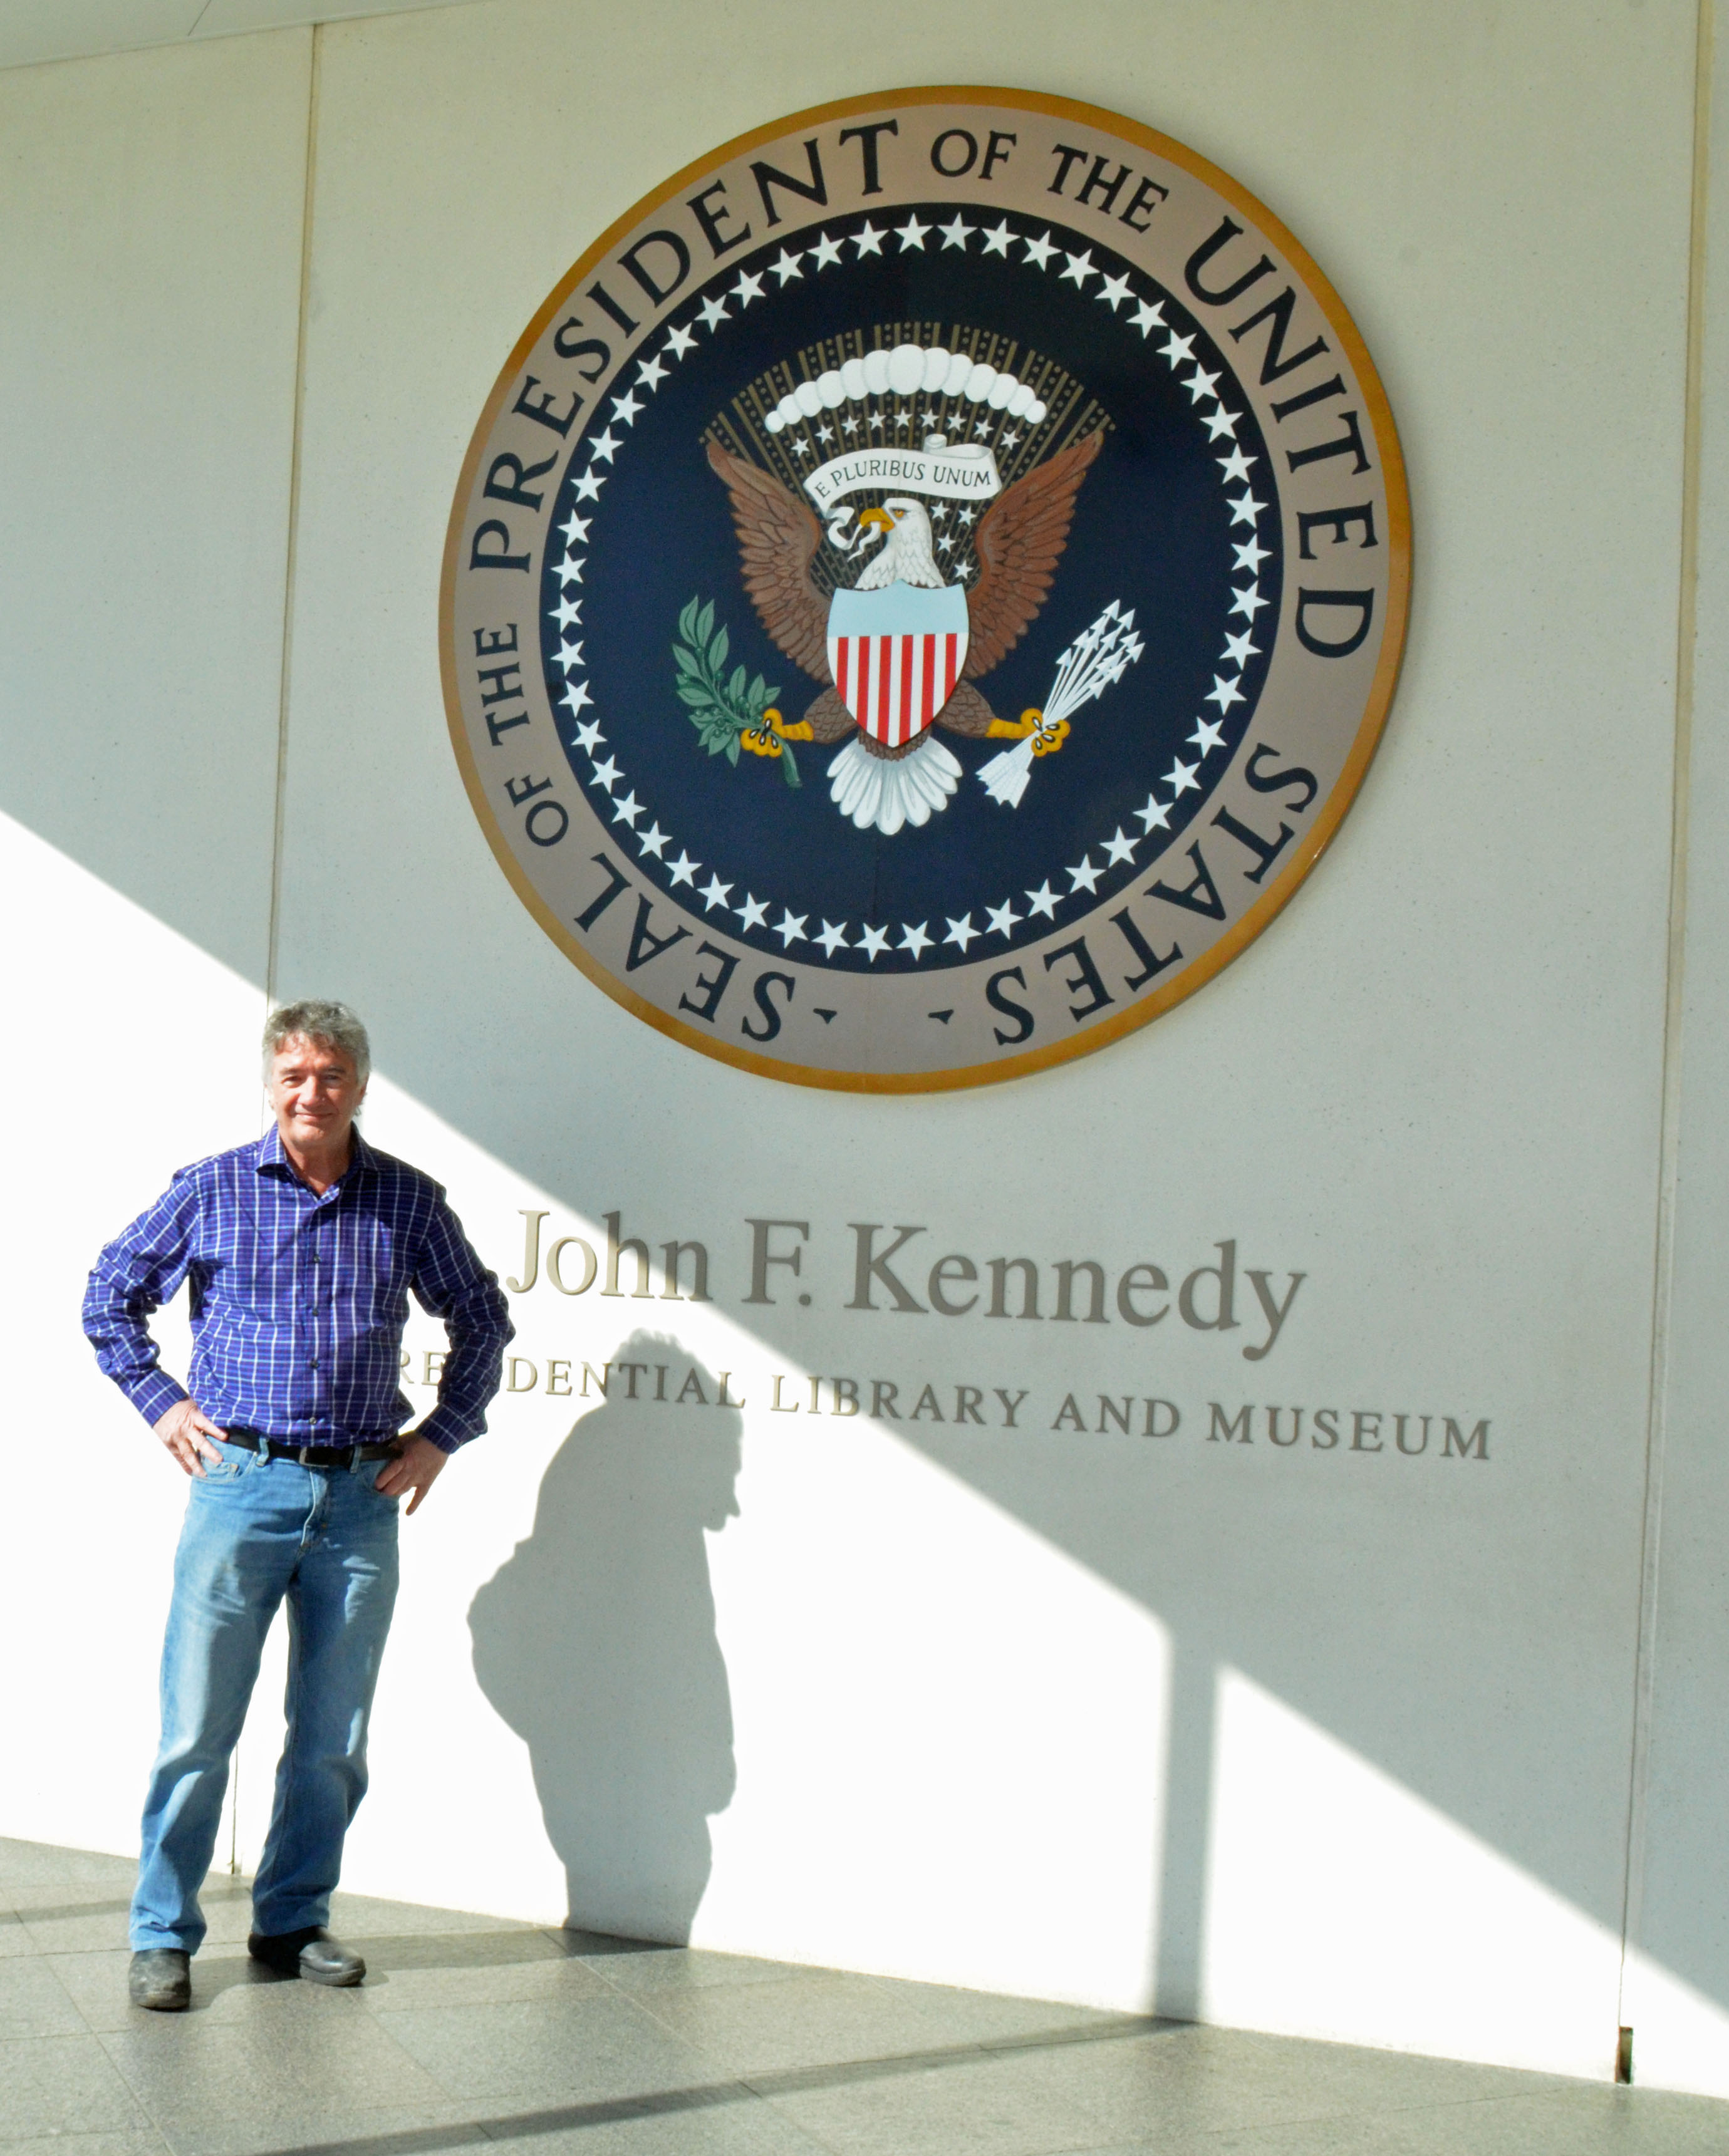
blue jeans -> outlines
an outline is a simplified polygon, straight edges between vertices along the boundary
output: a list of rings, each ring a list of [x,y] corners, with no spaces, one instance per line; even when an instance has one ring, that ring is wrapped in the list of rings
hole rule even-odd
[[[141,1871],[129,1927],[132,1948],[176,1948],[196,1953],[207,1931],[197,1895],[213,1856],[233,1752],[241,1732],[269,1625],[285,1596],[290,1635],[286,1741],[276,1778],[273,1815],[253,1892],[254,1929],[272,1936],[326,1923],[346,1830],[365,1793],[367,1724],[398,1585],[398,1503],[372,1488],[384,1460],[358,1463],[348,1470],[314,1468],[222,1445],[223,1460],[192,1482],[179,1548],[161,1675],[162,1740],[143,1813]]]

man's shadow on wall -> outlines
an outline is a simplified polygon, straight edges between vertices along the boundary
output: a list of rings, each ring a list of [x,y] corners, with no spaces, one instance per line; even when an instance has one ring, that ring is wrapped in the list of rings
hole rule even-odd
[[[736,1784],[729,1681],[717,1637],[705,1536],[736,1516],[742,1418],[716,1403],[720,1389],[710,1373],[668,1337],[639,1332],[615,1352],[605,1404],[579,1419],[544,1475],[532,1532],[476,1596],[469,1611],[476,1677],[494,1708],[527,1743],[548,1835],[568,1875],[568,1922],[586,1929],[683,1943],[711,1875],[710,1818],[730,1804]],[[634,1400],[624,1366],[639,1366]]]

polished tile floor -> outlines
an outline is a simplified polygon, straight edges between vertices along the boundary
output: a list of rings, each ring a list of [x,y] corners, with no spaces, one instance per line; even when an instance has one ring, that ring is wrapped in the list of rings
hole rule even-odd
[[[596,2156],[1131,2156],[1131,2152],[1197,2152],[1197,2156],[1687,2156],[1729,2149],[1729,2105],[1413,2057],[1139,2020],[1014,1999],[630,1943],[413,1906],[342,1897],[332,1928],[365,1950],[372,1971],[362,1989],[336,1992],[274,1978],[247,1961],[245,1889],[213,1877],[206,1897],[212,1937],[195,1962],[192,2011],[153,2016],[126,2005],[124,1922],[132,1867],[122,1860],[0,1840],[0,2156],[53,2149],[59,2156],[406,2156],[497,2143]]]

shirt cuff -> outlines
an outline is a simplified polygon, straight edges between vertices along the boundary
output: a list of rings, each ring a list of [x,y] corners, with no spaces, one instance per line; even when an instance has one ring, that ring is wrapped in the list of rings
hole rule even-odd
[[[447,1410],[442,1404],[436,1407],[423,1422],[408,1434],[411,1436],[427,1439],[448,1455],[471,1440],[474,1433],[461,1427],[459,1419],[454,1411]]]
[[[165,1413],[190,1397],[184,1388],[167,1374],[158,1368],[126,1383],[122,1388],[131,1404],[152,1428]]]

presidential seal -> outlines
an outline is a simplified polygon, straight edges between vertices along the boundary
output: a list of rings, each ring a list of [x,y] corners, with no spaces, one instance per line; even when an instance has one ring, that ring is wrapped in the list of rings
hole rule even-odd
[[[1108,112],[1018,92],[928,90],[818,109],[731,143],[657,189],[584,254],[525,331],[480,420],[459,485],[445,553],[441,628],[449,722],[471,798],[500,861],[541,925],[598,986],[675,1039],[767,1075],[830,1086],[906,1091],[1003,1079],[1099,1047],[1190,994],[1263,929],[1306,876],[1351,803],[1388,715],[1407,619],[1410,521],[1397,439],[1378,379],[1345,309],[1293,237],[1244,190],[1183,146]]]

